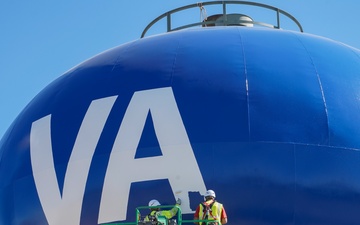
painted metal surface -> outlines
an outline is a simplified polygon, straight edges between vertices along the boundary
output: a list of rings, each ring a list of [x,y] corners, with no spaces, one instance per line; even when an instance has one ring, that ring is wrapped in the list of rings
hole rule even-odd
[[[297,32],[241,27],[214,27],[178,31],[137,40],[107,51],[75,67],[53,82],[34,98],[14,122],[0,142],[0,223],[16,225],[25,224],[97,224],[115,221],[134,221],[134,208],[146,204],[151,199],[157,199],[164,204],[173,204],[177,195],[183,197],[184,218],[192,218],[192,212],[202,199],[201,195],[208,188],[216,191],[217,198],[226,208],[230,224],[318,224],[357,224],[360,219],[360,140],[360,104],[359,100],[360,74],[360,51],[332,40]],[[129,190],[128,196],[118,196],[125,191]]]

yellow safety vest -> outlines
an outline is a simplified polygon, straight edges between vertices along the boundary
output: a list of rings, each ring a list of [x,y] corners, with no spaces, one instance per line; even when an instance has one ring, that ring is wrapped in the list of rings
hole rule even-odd
[[[217,202],[214,200],[210,200],[208,201],[203,203],[199,205],[199,219],[202,220],[212,220],[220,222],[221,220],[221,213],[223,206],[222,204]],[[205,208],[204,206],[205,204]],[[206,207],[207,206],[209,207]]]
[[[154,210],[150,212],[150,214],[145,217],[144,221],[150,221],[150,218],[148,217],[150,217],[154,216],[152,217],[162,216],[167,217],[165,218],[170,219],[174,216],[175,216],[178,210],[178,209],[179,208],[175,207],[170,210],[166,210],[158,211]]]

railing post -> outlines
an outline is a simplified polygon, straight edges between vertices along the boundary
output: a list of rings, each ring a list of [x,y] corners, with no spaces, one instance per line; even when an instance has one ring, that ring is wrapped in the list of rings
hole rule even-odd
[[[223,6],[223,11],[224,25],[227,25],[228,24],[226,10],[226,5],[225,1],[222,2]]]
[[[167,13],[167,32],[170,32],[171,30],[171,14],[169,13]]]
[[[277,11],[277,28],[280,29],[280,13],[279,9],[275,10]]]

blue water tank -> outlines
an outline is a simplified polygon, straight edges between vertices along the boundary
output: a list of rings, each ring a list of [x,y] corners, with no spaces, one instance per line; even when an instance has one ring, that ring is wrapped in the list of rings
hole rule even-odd
[[[32,123],[51,114],[51,138],[55,169],[60,191],[63,186],[67,165],[85,113],[92,101],[112,96],[117,97],[94,153],[84,196],[81,219],[83,224],[97,224],[100,200],[108,160],[114,140],[131,98],[135,92],[163,88],[171,88],[185,128],[206,185],[216,190],[220,201],[225,204],[231,224],[245,224],[251,221],[256,224],[357,224],[360,219],[358,211],[360,207],[360,51],[347,45],[318,36],[285,30],[249,27],[210,27],[182,30],[144,38],[119,46],[94,57],[66,72],[37,95],[19,115],[0,142],[0,224],[46,224],[46,217],[40,202],[33,177],[33,166],[30,157],[30,136]],[[161,154],[149,115],[138,147],[139,157]],[[129,209],[142,203],[134,197]],[[185,164],[187,159],[179,159]]]

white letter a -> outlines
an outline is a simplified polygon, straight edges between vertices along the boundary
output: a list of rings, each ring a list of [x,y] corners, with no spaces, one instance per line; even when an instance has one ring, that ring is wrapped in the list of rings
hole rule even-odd
[[[101,200],[98,223],[103,223],[127,219],[126,215],[131,183],[135,182],[162,179],[168,179],[173,192],[182,199],[182,213],[191,213],[188,192],[193,191],[205,193],[206,189],[183,123],[171,87],[135,92],[125,114],[114,144],[110,157],[105,179]],[[135,159],[137,147],[139,143],[149,110],[152,117],[155,131],[162,152],[162,156]],[[151,168],[157,173],[145,173],[138,168]],[[180,165],[179,159],[186,161],[186,165]]]

